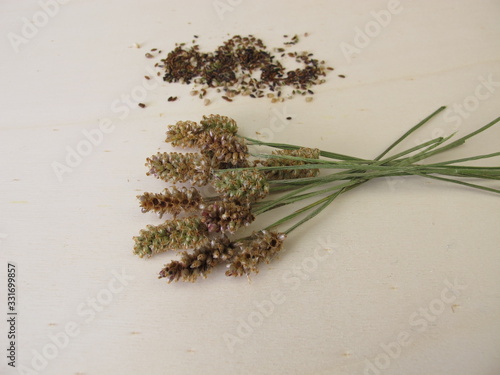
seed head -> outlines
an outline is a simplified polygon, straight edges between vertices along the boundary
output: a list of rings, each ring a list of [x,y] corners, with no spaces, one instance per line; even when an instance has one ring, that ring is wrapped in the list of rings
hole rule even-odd
[[[214,189],[226,200],[244,202],[252,202],[265,197],[269,192],[269,184],[262,173],[255,169],[249,170],[231,170],[223,171],[216,175],[212,181]]]
[[[249,166],[248,159],[248,148],[241,137],[217,130],[211,130],[200,134],[197,145],[201,148],[202,154],[206,156],[211,162],[212,167],[215,169],[241,168]]]
[[[202,155],[197,153],[187,153],[181,154],[176,152],[166,153],[167,152],[154,155],[146,160],[146,165],[149,169],[146,175],[153,175],[161,180],[174,183],[181,182],[186,182],[190,181],[193,185],[202,186],[206,185],[210,178],[211,171],[208,160]]]
[[[187,148],[202,147],[206,144],[207,140],[200,140],[200,135],[210,132],[216,133],[222,135],[234,136],[238,129],[236,121],[228,117],[219,115],[211,115],[209,116],[203,116],[203,120],[198,125],[196,122],[188,121],[179,121],[174,125],[170,125],[168,126],[166,142],[171,142],[173,146]]]
[[[284,240],[286,236],[285,234],[272,231],[263,230],[258,232],[254,232],[252,236],[248,239],[235,244],[237,246],[242,250],[232,257],[228,265],[228,269],[226,272],[226,276],[237,276],[248,275],[253,272],[258,273],[258,266],[263,262],[268,263],[282,250]]]
[[[209,232],[226,232],[233,233],[241,227],[249,225],[256,217],[251,213],[251,208],[249,203],[241,204],[237,202],[231,202],[219,201],[207,206],[201,213],[202,218],[202,222],[206,225]]]
[[[285,170],[269,170],[263,171],[268,180],[294,179],[297,178],[314,177],[319,173],[319,169],[287,169]],[[273,151],[273,155],[282,155],[314,159],[319,159],[320,153],[320,149],[302,148],[294,150],[283,150]],[[274,158],[267,159],[259,161],[264,166],[283,166],[304,165],[308,163],[297,160]]]
[[[183,252],[180,261],[173,261],[166,265],[159,273],[159,278],[167,278],[169,283],[180,280],[188,282],[195,282],[199,276],[205,278],[212,271],[214,267],[226,258],[220,255],[232,256],[233,252],[229,239],[224,236],[218,239],[213,240],[208,245],[198,248],[192,253]]]
[[[168,126],[166,142],[171,142],[173,146],[178,147],[191,148],[196,147],[199,135],[203,130],[202,126],[198,125],[196,122],[188,121],[179,121],[174,125],[170,125]]]
[[[175,187],[171,187],[170,189],[166,189],[161,193],[151,193],[147,192],[137,197],[144,213],[150,211],[156,212],[160,218],[166,213],[176,216],[183,211],[188,212],[197,211],[203,200],[199,191],[195,188],[190,188],[182,187],[180,190]]]
[[[200,247],[209,243],[208,232],[205,225],[201,222],[201,218],[196,216],[186,217],[187,218],[169,220],[159,226],[148,225],[146,229],[141,230],[139,235],[133,238],[135,242],[134,253],[141,258],[145,256],[149,257],[155,254],[161,253],[169,250],[178,249],[182,250],[191,248]]]
[[[238,132],[238,127],[235,120],[226,116],[222,116],[217,114],[212,114],[208,116],[204,116],[200,123],[204,130],[219,130],[225,133],[234,135]]]

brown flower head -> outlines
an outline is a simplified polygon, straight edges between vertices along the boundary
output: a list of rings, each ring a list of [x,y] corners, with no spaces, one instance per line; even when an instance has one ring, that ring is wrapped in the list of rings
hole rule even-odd
[[[249,203],[240,204],[240,203],[228,201],[218,201],[205,207],[202,212],[202,222],[206,225],[209,232],[226,232],[233,233],[241,227],[249,225],[256,217],[251,212],[251,208]]]
[[[248,167],[248,148],[241,137],[216,130],[211,130],[200,134],[197,146],[201,148],[201,152],[210,160],[213,168],[218,169],[237,168]]]
[[[183,252],[180,261],[173,261],[166,265],[159,273],[159,278],[167,278],[169,282],[183,280],[181,281],[193,282],[197,280],[200,276],[204,278],[212,271],[215,266],[233,254],[230,242],[228,238],[224,236],[220,238],[212,240],[210,244],[197,249],[192,253]]]
[[[173,146],[178,147],[190,148],[197,147],[198,138],[200,133],[203,132],[203,127],[199,125],[195,122],[189,121],[179,121],[174,125],[170,125],[168,126],[166,142],[171,142]]]
[[[211,172],[210,166],[208,161],[203,155],[196,153],[179,153],[175,152],[169,153],[158,153],[147,159],[146,165],[149,169],[146,175],[152,175],[162,180],[173,183],[190,181],[193,185],[202,186],[207,184],[210,178]]]
[[[168,126],[166,142],[171,142],[173,146],[186,148],[203,147],[207,141],[199,138],[205,133],[212,132],[222,135],[234,136],[237,132],[238,128],[235,120],[225,116],[217,115],[211,115],[207,116],[204,116],[200,124],[190,121],[179,121],[174,125],[170,125]]]
[[[231,170],[223,171],[217,174],[212,181],[213,187],[224,199],[233,201],[246,202],[252,202],[265,197],[269,192],[269,185],[266,179],[262,173],[255,169],[251,169],[247,170]]]
[[[263,262],[268,263],[282,250],[284,240],[286,236],[285,234],[272,231],[263,230],[258,232],[254,232],[250,238],[235,244],[242,250],[232,257],[228,265],[228,269],[226,272],[226,276],[237,276],[248,275],[253,272],[257,274],[259,265]]]
[[[195,188],[190,188],[182,187],[180,190],[175,187],[171,187],[170,189],[166,189],[161,193],[151,193],[147,192],[142,195],[138,196],[143,213],[150,211],[156,212],[160,218],[166,213],[176,216],[183,211],[188,212],[197,211],[203,200],[199,191]]]
[[[319,173],[319,169],[297,169],[275,170],[265,170],[263,172],[268,180],[294,179],[297,178],[314,177]],[[273,155],[281,155],[299,157],[311,159],[319,159],[320,153],[320,149],[302,148],[294,150],[281,150],[273,151]],[[282,158],[273,158],[275,157],[259,161],[263,166],[267,166],[271,167],[276,166],[285,166],[304,165],[308,163],[298,160],[294,160]]]
[[[217,114],[212,114],[208,116],[203,116],[203,118],[200,122],[200,124],[204,130],[218,130],[224,133],[229,134],[235,135],[238,131],[238,127],[235,120],[226,116],[222,116]]]
[[[206,227],[198,216],[191,216],[186,218],[169,220],[164,223],[157,226],[148,225],[146,229],[142,229],[139,235],[133,238],[135,242],[134,253],[140,257],[149,256],[170,250],[179,249],[187,249],[196,247],[200,247],[209,243],[208,234]]]

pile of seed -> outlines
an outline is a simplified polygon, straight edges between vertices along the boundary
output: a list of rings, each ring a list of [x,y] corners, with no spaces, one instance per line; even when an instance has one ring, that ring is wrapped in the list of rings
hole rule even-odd
[[[251,35],[244,37],[235,35],[211,52],[201,52],[198,43],[188,47],[182,42],[155,66],[161,70],[158,74],[163,74],[163,80],[170,83],[177,82],[194,85],[191,95],[205,98],[205,105],[210,104],[210,100],[205,97],[209,91],[215,90],[225,101],[232,101],[235,96],[240,95],[256,98],[268,97],[273,102],[283,101],[296,95],[306,96],[306,101],[311,101],[314,93],[310,87],[326,82],[323,78],[328,70],[334,69],[325,65],[325,61],[319,61],[313,57],[313,53],[303,52],[299,53],[286,51],[289,47],[296,44],[299,40],[297,34],[291,38],[284,36],[287,40],[284,44],[284,48],[275,48],[270,52],[261,40]],[[287,71],[279,59],[293,58],[300,67]],[[278,58],[272,53],[277,53]]]

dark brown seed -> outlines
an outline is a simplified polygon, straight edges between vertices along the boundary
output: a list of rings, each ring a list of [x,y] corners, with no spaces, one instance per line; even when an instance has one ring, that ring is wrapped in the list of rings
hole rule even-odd
[[[142,108],[145,108],[147,106],[143,103],[138,103],[138,106]]]
[[[327,70],[333,71],[335,69],[332,67],[327,67]]]
[[[300,66],[292,70],[286,70],[281,61],[270,52],[261,40],[251,36],[235,35],[211,52],[201,52],[198,45],[184,47],[186,43],[176,43],[175,49],[168,54],[158,66],[164,69],[163,80],[170,83],[178,82],[186,84],[193,83],[202,87],[198,90],[200,98],[204,98],[207,93],[205,89],[210,90],[215,90],[230,99],[238,95],[248,95],[253,98],[258,97],[268,97],[271,101],[277,97],[266,94],[274,92],[279,93],[284,85],[300,91],[300,95],[311,86],[322,83],[321,76],[325,76],[326,69],[313,57],[312,53],[302,52],[285,52],[285,48],[276,48],[271,50],[294,59]],[[295,35],[286,42],[295,45],[299,40],[299,36]],[[252,74],[260,70],[258,78]]]
[[[148,76],[144,76],[145,79],[150,80],[150,77]]]
[[[152,52],[157,51],[157,48],[152,48],[151,50]]]
[[[173,97],[175,96],[170,96],[168,99],[169,102],[172,102],[177,100],[177,96]]]
[[[288,117],[285,119],[290,120],[292,119],[292,117]]]
[[[345,78],[345,75],[341,75],[343,74],[339,75],[338,76],[338,77],[343,78]]]
[[[229,102],[230,102],[234,101],[226,96],[222,96],[222,100],[223,99]]]

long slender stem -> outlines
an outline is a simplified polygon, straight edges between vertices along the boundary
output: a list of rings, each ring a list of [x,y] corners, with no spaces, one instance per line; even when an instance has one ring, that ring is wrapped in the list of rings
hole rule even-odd
[[[342,169],[342,171],[315,177],[269,181],[273,192],[291,191],[274,200],[262,202],[256,205],[255,214],[259,214],[270,210],[317,196],[327,194],[327,196],[305,206],[284,217],[267,227],[269,229],[278,226],[307,212],[313,210],[299,221],[283,232],[288,234],[304,223],[316,216],[341,194],[374,178],[393,176],[401,176],[414,175],[462,185],[500,194],[500,190],[444,176],[450,176],[460,178],[478,178],[496,180],[500,180],[500,167],[462,166],[450,166],[453,164],[500,156],[500,152],[452,160],[445,162],[430,164],[416,164],[416,162],[451,149],[462,144],[468,139],[478,134],[499,122],[499,117],[481,128],[462,137],[447,145],[441,146],[454,135],[436,138],[388,157],[382,158],[386,155],[405,139],[439,113],[446,107],[440,107],[401,136],[386,149],[375,159],[369,160],[338,154],[323,152],[323,156],[329,157],[338,161],[333,161],[305,158],[288,155],[253,155],[257,157],[287,159],[293,161],[305,163],[297,165],[266,166],[254,168],[240,168],[241,170],[248,169],[255,169],[263,171],[276,170],[327,169]],[[260,142],[255,143],[283,149],[297,149],[301,146]],[[306,192],[308,190],[342,180],[345,182],[314,191]]]
[[[500,121],[500,117],[499,117],[482,127],[475,131],[470,133],[463,137],[449,144],[434,150],[422,155],[418,158],[415,158],[415,162],[435,155],[449,150],[460,145],[464,144],[466,140],[486,130],[494,125]]]
[[[262,145],[277,148],[283,149],[294,150],[302,148],[302,146],[287,144],[275,143],[265,142],[254,139],[247,137],[243,137],[254,145]],[[360,158],[354,157],[347,155],[320,150],[320,156],[321,156],[333,159],[342,160],[365,160]]]
[[[442,111],[447,107],[443,106],[442,106],[421,121],[405,133],[399,138],[394,142],[385,150],[379,155],[373,160],[379,160],[400,143],[406,138],[422,126],[432,118]]]

